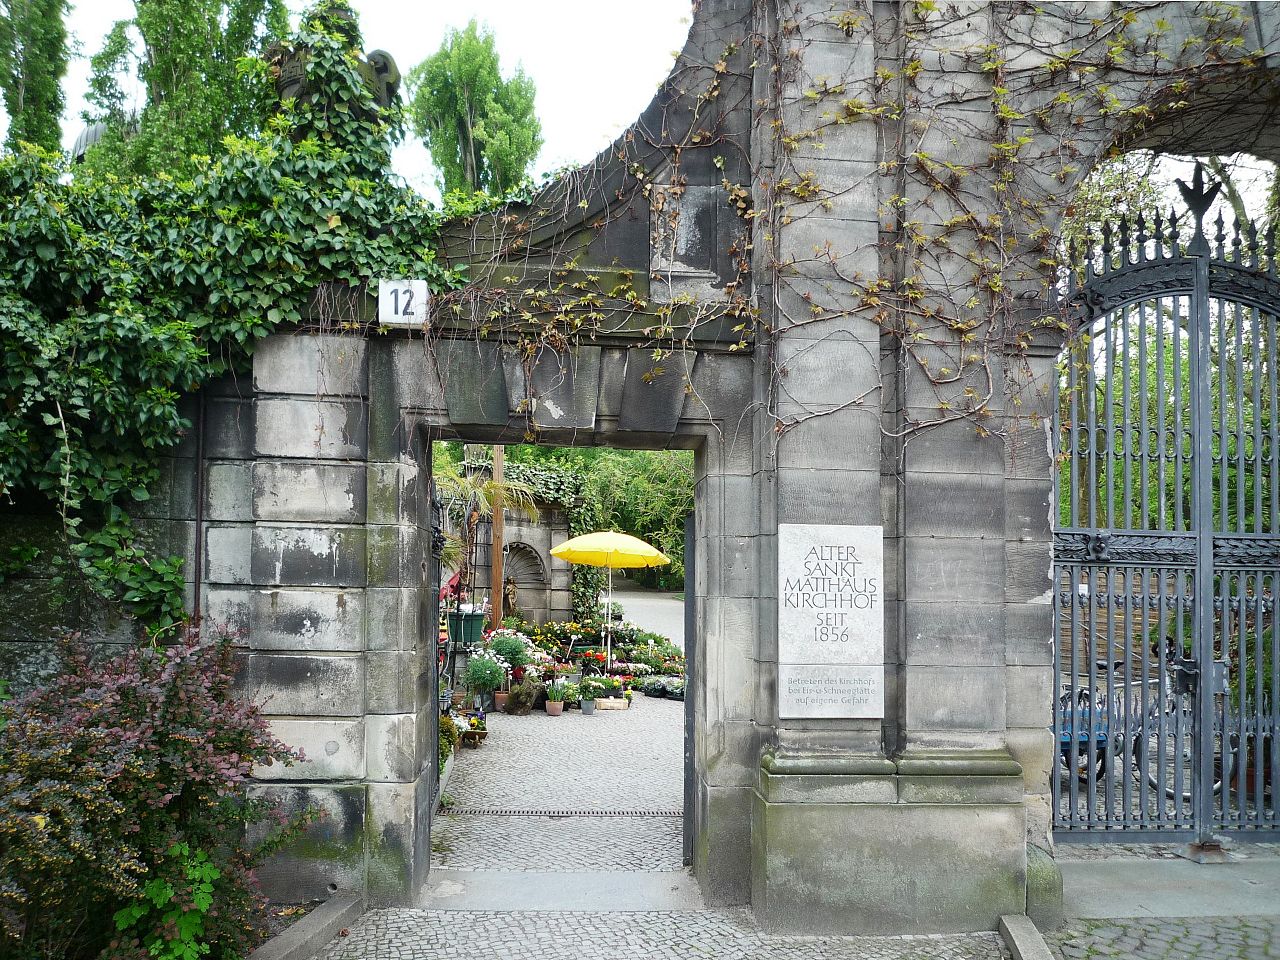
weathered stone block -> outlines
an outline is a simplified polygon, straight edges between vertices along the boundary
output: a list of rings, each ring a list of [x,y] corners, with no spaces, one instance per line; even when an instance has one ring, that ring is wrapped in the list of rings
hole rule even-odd
[[[419,607],[423,600],[419,590],[394,588],[372,588],[366,589],[367,621],[367,649],[379,651],[411,651],[417,648],[419,641],[418,633]],[[426,637],[426,643],[434,643],[434,637]]]
[[[252,794],[277,802],[288,817],[310,810],[320,810],[325,814],[309,825],[299,839],[259,868],[257,872],[265,894],[281,902],[294,902],[325,899],[339,891],[363,892],[366,874],[365,860],[366,787],[362,784],[345,786],[300,786],[277,784],[253,788]],[[263,837],[269,825],[262,824],[250,829],[249,840],[256,841]]]
[[[425,783],[375,783],[368,784],[368,798],[366,836],[368,864],[367,884],[370,904],[378,906],[411,904],[426,870],[423,843],[429,831],[424,789]]]
[[[364,455],[367,443],[367,414],[362,401],[340,401],[313,399],[262,398],[256,401],[254,451],[259,456],[322,459],[358,459]]]
[[[220,522],[248,522],[253,520],[251,465],[248,461],[209,462],[206,466],[205,495],[205,516],[207,521]]]
[[[745,904],[751,901],[751,812],[752,792],[750,788],[712,786],[700,780],[696,787],[698,811],[697,817],[698,829],[694,850],[694,868],[707,906],[722,907]]]
[[[670,434],[675,432],[685,405],[691,374],[695,365],[696,353],[678,351],[659,360],[653,359],[653,350],[631,349],[626,352],[624,385],[618,415],[618,430]]]
[[[417,653],[379,652],[367,653],[368,684],[367,689],[367,709],[370,714],[405,714],[414,712],[418,701],[417,692],[422,671],[420,657]]]
[[[253,445],[255,433],[256,409],[252,399],[229,397],[210,397],[206,402],[206,417],[205,458],[248,459],[253,458]]]
[[[531,413],[533,421],[539,428],[594,430],[600,375],[600,350],[596,347],[579,346],[575,351],[563,353],[544,348],[537,356],[529,373],[529,384],[534,403]]]
[[[875,341],[867,343],[844,338],[817,340],[788,336],[781,339],[776,349],[775,361],[778,367],[778,390],[777,413],[782,418],[822,415],[854,406],[875,411],[879,409],[879,344]],[[827,422],[821,418],[814,423]]]
[[[1052,484],[1047,481],[1007,479],[1005,483],[1005,538],[1012,540],[1048,540],[1052,537],[1051,522],[1051,502],[1053,498]]]
[[[822,934],[948,933],[994,929],[1001,915],[1023,910],[1027,891],[1023,811],[1018,803],[949,805],[926,803],[774,803],[757,791],[754,804],[752,837],[753,911],[759,923],[771,933]]]
[[[902,607],[903,626],[902,630],[906,663],[926,665],[975,665],[994,666],[1005,662],[1005,636],[1004,605],[996,603],[981,604],[950,600],[939,602],[905,600]]]
[[[740,422],[752,399],[752,358],[744,354],[715,354],[700,352],[695,362],[691,382],[691,390],[686,397],[681,418],[688,424],[714,421],[728,425]]]
[[[977,474],[912,472],[906,477],[904,527],[908,537],[984,538],[1003,539],[1005,524],[1005,485],[1002,477]]]
[[[1052,725],[1052,705],[1054,701],[1052,690],[1053,672],[1050,666],[1011,666],[1006,667],[1006,686],[1007,694],[1006,721],[1009,727],[1030,727],[1046,729]]]
[[[270,715],[333,716],[360,717],[365,711],[365,665],[363,656],[318,656],[272,653],[255,653],[249,656],[244,678],[247,695],[261,705],[263,712]]]
[[[205,557],[203,567],[203,576],[206,582],[218,584],[246,584],[250,582],[250,561],[253,551],[253,528],[249,526],[223,526],[207,525],[205,531]]]
[[[906,716],[906,728],[910,736],[927,731],[1002,731],[1006,724],[1006,680],[1004,667],[960,666],[929,666],[908,664],[904,669]]]
[[[253,592],[249,589],[233,587],[218,587],[210,586],[203,591],[202,602],[202,614],[206,623],[219,628],[224,628],[249,640],[252,623]]]
[[[419,774],[420,761],[416,750],[417,734],[415,714],[384,715],[372,714],[365,719],[365,750],[366,766],[365,775],[369,781],[404,783],[412,782]]]
[[[880,476],[878,470],[835,469],[805,469],[782,466],[776,471],[778,514],[778,523],[819,523],[880,524]]]
[[[302,751],[306,757],[303,762],[288,766],[279,763],[254,768],[254,777],[264,781],[316,781],[361,779],[365,772],[365,733],[363,720],[317,720],[273,719],[270,723],[272,733],[289,746]]]
[[[252,538],[251,572],[253,582],[262,585],[334,586],[363,587],[366,582],[367,556],[366,530],[362,527],[276,526],[259,525],[253,529]]]
[[[364,592],[359,589],[288,589],[255,589],[250,596],[252,615],[252,647],[258,650],[331,651],[358,652],[365,648],[365,613]]]
[[[1006,662],[1011,664],[1038,665],[1044,666],[1051,665],[1053,652],[1053,609],[1048,596],[1040,602],[1006,604]]]
[[[368,393],[367,341],[362,336],[338,336],[289,333],[269,336],[255,345],[253,363],[253,386],[258,393],[298,394],[312,396],[362,396]]]
[[[1051,541],[1010,541],[1005,544],[1005,575],[1006,579],[1005,594],[1007,600],[1012,603],[1033,602],[1050,597],[1053,584],[1051,579],[1052,557]]]
[[[1004,599],[1005,557],[1004,541],[978,538],[910,537],[905,542],[905,565],[906,599],[919,599],[936,601],[961,600],[980,602],[998,602]]]
[[[508,390],[500,345],[496,342],[448,339],[439,341],[434,348],[446,399],[449,421],[456,425],[481,425],[506,426],[509,416]]]
[[[365,517],[365,469],[359,465],[264,461],[252,465],[253,516],[259,520],[346,523],[361,523]]]

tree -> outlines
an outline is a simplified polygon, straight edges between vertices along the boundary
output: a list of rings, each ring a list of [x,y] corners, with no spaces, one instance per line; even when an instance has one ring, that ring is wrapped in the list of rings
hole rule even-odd
[[[471,21],[463,31],[451,31],[437,52],[414,68],[408,75],[410,123],[415,134],[423,139],[442,178],[443,191],[487,192],[498,195],[519,184],[542,145],[541,126],[534,112],[535,86],[518,66],[510,80],[502,79],[493,34]]]
[[[249,136],[262,128],[272,101],[265,62],[257,59],[270,41],[288,33],[288,18],[284,0],[135,0],[135,18],[115,23],[99,53],[92,57],[89,100],[94,109],[85,120],[107,122],[108,133],[87,159],[92,167],[137,174],[163,171],[178,175],[190,168],[192,155],[216,156],[226,135]],[[144,86],[146,101],[139,117],[132,116],[121,79],[134,71]]]
[[[19,141],[29,142],[50,150],[59,150],[61,137],[60,118],[65,103],[60,83],[67,70],[68,52],[65,21],[66,0],[0,0],[0,82],[10,122],[6,145],[13,148]]]

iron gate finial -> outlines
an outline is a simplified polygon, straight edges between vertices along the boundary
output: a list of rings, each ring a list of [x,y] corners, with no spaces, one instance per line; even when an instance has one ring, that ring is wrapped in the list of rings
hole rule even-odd
[[[1212,181],[1206,183],[1203,163],[1196,161],[1191,186],[1180,179],[1175,179],[1187,208],[1195,218],[1195,229],[1193,237],[1188,246],[1188,253],[1194,255],[1204,255],[1211,251],[1204,230],[1204,218],[1223,187],[1221,181]]]

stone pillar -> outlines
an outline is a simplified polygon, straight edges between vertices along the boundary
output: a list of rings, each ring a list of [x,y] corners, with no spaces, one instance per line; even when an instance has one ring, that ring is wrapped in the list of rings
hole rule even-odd
[[[277,736],[307,753],[304,764],[259,769],[260,791],[280,800],[289,811],[312,807],[325,812],[303,840],[262,869],[264,884],[296,898],[324,897],[340,889],[356,890],[376,902],[404,902],[426,867],[417,826],[434,753],[425,746],[417,607],[421,565],[413,470],[397,461],[371,461],[368,342],[358,337],[279,334],[260,342],[255,353],[252,385],[207,397],[206,490],[203,570],[205,619],[243,632],[248,652],[243,675],[246,691],[260,702]]]
[[[773,211],[757,232],[757,278],[772,273],[776,286],[762,297],[774,333],[759,437],[777,436],[772,461],[761,464],[772,531],[785,523],[883,526],[885,709],[883,719],[779,718],[777,685],[762,686],[760,720],[774,723],[774,739],[762,751],[753,812],[753,907],[767,929],[790,932],[891,933],[994,929],[1000,914],[1025,910],[1024,790],[1020,766],[1006,750],[1004,453],[1000,441],[978,437],[970,423],[951,424],[907,439],[902,427],[928,401],[908,376],[895,338],[883,335],[867,286],[900,270],[894,235],[895,199],[902,191],[896,154],[899,131],[894,123],[831,124],[832,99],[806,97],[808,89],[839,87],[841,99],[881,102],[876,67],[897,71],[893,4],[855,18],[830,0],[800,0],[783,5],[784,23],[761,23],[759,31],[777,39],[779,61],[757,72],[777,83],[784,149],[778,149],[769,123],[758,123],[756,209]],[[780,656],[775,610],[760,620],[773,676]],[[765,549],[761,560],[768,597],[779,597],[777,550]]]

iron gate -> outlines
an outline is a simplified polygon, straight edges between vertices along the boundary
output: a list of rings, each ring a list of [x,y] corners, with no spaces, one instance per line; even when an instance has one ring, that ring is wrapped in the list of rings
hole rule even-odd
[[[1280,290],[1274,228],[1263,237],[1250,225],[1204,224],[1220,185],[1207,185],[1198,165],[1192,185],[1179,184],[1189,212],[1104,224],[1098,244],[1072,254],[1073,269],[1061,308],[1074,331],[1061,362],[1055,429],[1057,452],[1054,551],[1056,765],[1053,788],[1055,834],[1213,842],[1218,835],[1280,831],[1276,797],[1280,784],[1280,639],[1275,630],[1275,599],[1280,571],[1280,420],[1277,416],[1277,349]]]

